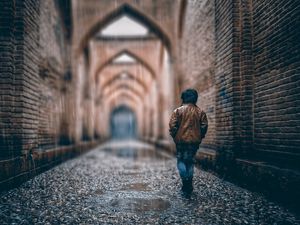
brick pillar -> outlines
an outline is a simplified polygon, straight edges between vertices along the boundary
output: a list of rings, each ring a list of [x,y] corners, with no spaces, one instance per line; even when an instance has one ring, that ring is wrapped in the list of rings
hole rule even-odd
[[[15,23],[16,35],[15,33],[16,45],[16,50],[15,54],[16,58],[15,63],[16,67],[15,74],[17,83],[15,88],[21,87],[21,95],[16,97],[16,102],[21,103],[22,110],[22,114],[18,114],[18,118],[22,118],[22,129],[20,130],[22,133],[22,150],[24,154],[27,151],[36,149],[38,146],[38,126],[40,93],[40,81],[38,64],[39,60],[39,9],[40,11],[39,1],[33,0],[16,0],[16,10],[17,14]]]
[[[14,157],[22,154],[26,154],[31,150],[38,149],[38,131],[39,83],[38,67],[39,51],[39,1],[29,0],[25,0],[7,1],[1,1],[1,38],[0,42],[1,47],[0,52],[2,61],[4,66],[1,66],[1,76],[0,81],[2,85],[6,86],[6,90],[1,88],[1,118],[1,156],[6,157]]]
[[[240,85],[240,94],[239,98],[240,106],[240,114],[238,128],[240,149],[237,149],[236,154],[237,157],[246,157],[250,154],[253,149],[253,135],[254,130],[253,119],[253,100],[254,72],[253,70],[254,66],[252,46],[253,37],[252,14],[252,0],[236,0],[236,14],[238,15],[235,20],[238,20],[237,25],[241,28],[236,34],[239,41],[240,50],[236,54],[237,59],[239,59],[239,66],[237,67],[238,75],[240,78],[239,87]]]
[[[14,20],[15,12],[14,1],[8,0],[0,1],[0,31],[1,35],[0,44],[0,56],[1,60],[0,71],[0,97],[1,95],[0,104],[0,157],[2,158],[9,157],[13,157],[17,152],[14,146],[15,133],[12,126],[13,121],[12,118],[14,102],[14,88],[13,84],[14,80]]]
[[[224,0],[216,0],[215,5],[216,11],[215,15],[216,27],[216,115],[216,140],[219,153],[225,157],[221,161],[230,161],[235,158],[243,155],[252,148],[253,125],[252,118],[253,112],[252,107],[253,89],[252,58],[252,44],[251,5],[249,0],[234,0],[230,1]]]

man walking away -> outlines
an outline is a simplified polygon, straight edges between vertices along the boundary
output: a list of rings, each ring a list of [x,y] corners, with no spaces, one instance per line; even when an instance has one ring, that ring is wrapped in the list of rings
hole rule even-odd
[[[182,104],[179,108],[175,109],[171,116],[169,124],[169,131],[176,145],[177,166],[182,182],[182,189],[181,189],[183,196],[189,198],[193,190],[193,184],[192,184],[194,168],[194,157],[197,151],[202,140],[205,136],[208,128],[208,123],[206,114],[196,104],[198,98],[198,94],[196,90],[192,89],[187,89],[181,93]]]

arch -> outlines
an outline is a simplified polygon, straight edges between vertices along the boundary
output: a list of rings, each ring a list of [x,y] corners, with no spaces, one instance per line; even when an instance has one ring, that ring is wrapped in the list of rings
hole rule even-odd
[[[114,106],[122,104],[125,104],[130,102],[132,108],[136,111],[136,107],[139,105],[140,101],[134,97],[133,97],[132,93],[131,95],[127,93],[123,93],[122,97],[124,98],[121,100],[120,101],[119,96],[120,94],[113,96],[112,96],[109,98],[108,98],[106,103],[109,107],[109,113],[113,107]]]
[[[131,104],[131,106],[137,113],[138,109],[138,106],[141,105],[141,100],[136,98],[137,97],[132,94],[119,92],[120,93],[114,96],[115,95],[113,95],[108,98],[106,103],[108,108],[108,113],[111,113],[111,111],[114,107],[115,106],[121,104]],[[122,95],[122,99],[120,99],[120,95]]]
[[[132,99],[131,98],[127,98],[125,101],[119,102],[114,102],[112,103],[114,104],[110,105],[109,114],[111,113],[113,109],[117,107],[122,105],[126,105],[132,109],[136,114],[137,116],[137,112],[136,105],[137,103]]]
[[[143,97],[136,95],[135,93],[128,89],[128,90],[126,89],[122,89],[124,90],[118,90],[114,92],[107,96],[105,96],[106,101],[108,102],[113,98],[119,97],[120,99],[124,97],[129,97],[129,96],[133,99],[138,103],[143,102]]]
[[[102,64],[95,70],[96,82],[98,81],[98,74],[100,74],[103,69],[110,64],[114,64],[112,62],[121,55],[124,54],[126,54],[134,58],[138,62],[132,63],[129,64],[136,64],[139,63],[149,71],[152,76],[153,79],[154,77],[155,79],[156,75],[153,69],[142,59],[138,56],[128,50],[124,49],[113,56],[107,60]],[[129,63],[119,63],[116,65],[120,64],[120,65],[124,64],[128,64]]]
[[[123,72],[126,71],[126,73],[130,73],[134,78],[134,79],[139,80],[145,84],[148,90],[150,89],[152,82],[154,82],[155,81],[150,73],[146,68],[139,64],[130,64],[126,65],[110,65],[104,68],[101,73],[101,76],[98,76],[98,79],[96,84],[97,88],[97,90],[109,81],[117,76]]]
[[[110,115],[110,134],[112,138],[121,138],[119,139],[128,138],[132,138],[137,136],[137,116],[135,111],[134,111],[129,107],[123,104],[118,107],[114,107],[111,112]]]
[[[149,29],[150,32],[152,32],[157,35],[165,46],[166,46],[171,56],[171,40],[167,34],[157,23],[133,6],[128,3],[125,3],[118,8],[110,12],[101,20],[94,24],[86,34],[81,38],[76,54],[77,56],[87,45],[89,40],[98,33],[98,31],[120,16],[124,14],[130,15],[133,18],[140,22]]]
[[[140,85],[143,87],[144,91],[148,91],[148,87],[147,86],[143,81],[143,80],[138,77],[139,76],[136,77],[130,73],[126,72],[128,71],[124,71],[115,75],[101,86],[100,89],[104,89],[108,86],[112,85],[113,83],[119,79],[121,79],[122,74],[125,73],[127,74],[127,78],[126,79],[130,80],[135,81]]]
[[[139,98],[143,99],[143,93],[141,93],[127,84],[121,84],[117,85],[114,89],[109,90],[107,93],[103,92],[103,95],[104,97],[109,96],[118,90],[122,90],[124,89],[132,91],[132,92],[138,96],[139,96]]]
[[[121,104],[117,105],[113,108],[111,112],[113,112],[117,111],[122,108],[125,108],[133,112],[135,112],[134,108],[132,108],[132,107],[125,104]]]
[[[110,85],[111,86],[107,86],[104,88],[99,90],[104,94],[117,89],[120,88],[129,86],[128,87],[135,90],[142,95],[146,94],[144,88],[140,85],[136,83],[133,84],[132,81],[128,80],[117,80]]]

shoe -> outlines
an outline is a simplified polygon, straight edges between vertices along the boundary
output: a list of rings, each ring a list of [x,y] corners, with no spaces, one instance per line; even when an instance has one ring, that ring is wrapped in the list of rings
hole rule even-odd
[[[191,197],[191,193],[186,192],[182,191],[180,193],[182,197],[186,199],[190,199]]]
[[[181,195],[185,198],[191,199],[190,198],[193,190],[192,181],[191,179],[183,179],[182,182]]]
[[[193,192],[193,184],[192,179],[188,179],[186,182],[186,192],[190,194]]]

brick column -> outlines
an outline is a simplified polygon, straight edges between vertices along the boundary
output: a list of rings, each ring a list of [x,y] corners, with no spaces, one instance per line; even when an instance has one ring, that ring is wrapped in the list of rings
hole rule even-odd
[[[216,0],[215,4],[216,12],[216,96],[216,137],[217,147],[220,154],[230,161],[235,158],[246,154],[252,147],[253,125],[252,118],[253,112],[252,107],[253,89],[252,35],[251,8],[251,1],[247,0],[234,0],[230,1],[224,0]]]
[[[22,0],[10,1],[1,1],[1,51],[1,61],[4,62],[1,67],[1,84],[7,87],[0,90],[6,92],[1,94],[1,119],[1,151],[1,155],[5,157],[12,157],[20,155],[21,153],[26,154],[31,150],[38,148],[38,137],[39,77],[38,73],[39,45],[39,1],[30,0],[20,1]]]
[[[12,125],[12,118],[14,102],[14,89],[13,85],[14,79],[14,18],[15,14],[14,1],[8,0],[4,0],[0,2],[0,31],[1,35],[0,44],[0,56],[1,60],[0,69],[0,90],[1,94],[0,105],[0,131],[1,129],[0,138],[0,158],[13,157],[17,152],[13,145],[14,144],[15,134]]]

